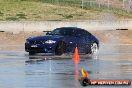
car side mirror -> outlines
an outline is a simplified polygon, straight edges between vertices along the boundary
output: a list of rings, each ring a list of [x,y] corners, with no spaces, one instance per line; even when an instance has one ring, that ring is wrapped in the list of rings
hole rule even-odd
[[[52,32],[47,32],[46,35],[50,35],[51,33]]]

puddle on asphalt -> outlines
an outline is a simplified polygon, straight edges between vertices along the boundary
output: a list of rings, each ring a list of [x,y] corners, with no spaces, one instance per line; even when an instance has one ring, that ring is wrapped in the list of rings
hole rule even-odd
[[[49,60],[47,56],[46,59],[39,58],[29,59],[29,56],[27,56],[21,59],[11,59],[7,58],[1,60],[3,61],[0,61],[0,76],[1,80],[0,81],[0,87],[13,87],[31,88],[75,88],[80,88],[81,86],[79,83],[78,79],[80,75],[80,71],[83,66],[89,73],[90,78],[93,79],[128,79],[132,80],[132,70],[131,65],[132,67],[132,62],[130,57],[132,57],[132,55],[131,55],[128,57],[120,57],[120,55],[118,54],[114,55],[114,54],[109,55],[102,53],[104,54],[100,54],[95,58],[81,58],[80,62],[76,71],[74,63],[73,63],[71,58],[65,59],[55,59],[50,57],[50,59]],[[103,87],[99,87],[97,88],[101,88]],[[110,87],[110,88],[114,88],[114,87]],[[115,87],[115,88],[119,88],[117,87]],[[119,59],[122,58],[121,60]],[[79,73],[74,73],[77,72]],[[132,87],[127,87],[130,88]]]

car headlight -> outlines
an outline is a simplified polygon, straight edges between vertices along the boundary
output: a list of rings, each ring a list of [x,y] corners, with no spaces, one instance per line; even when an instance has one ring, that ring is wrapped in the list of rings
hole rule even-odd
[[[48,40],[44,42],[50,44],[56,43],[56,41],[52,40]]]

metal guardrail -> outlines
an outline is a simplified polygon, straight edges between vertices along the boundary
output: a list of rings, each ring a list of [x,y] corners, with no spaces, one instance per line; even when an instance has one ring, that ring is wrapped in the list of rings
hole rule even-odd
[[[106,20],[90,20],[88,21],[71,21],[73,22],[67,21],[18,21],[20,22],[14,21],[0,21],[0,31],[6,31],[4,32],[8,31],[15,32],[28,31],[26,32],[31,31],[42,31],[40,32],[44,31],[47,32],[52,30],[56,28],[63,27],[76,27],[83,28],[87,30],[109,30],[124,29],[132,29],[132,20],[117,20],[119,21],[115,20],[108,21]]]

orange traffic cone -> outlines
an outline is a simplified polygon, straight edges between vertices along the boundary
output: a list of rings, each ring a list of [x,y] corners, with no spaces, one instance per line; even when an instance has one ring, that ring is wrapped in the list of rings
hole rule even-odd
[[[80,60],[80,57],[78,52],[78,48],[76,46],[75,51],[73,57],[74,58],[72,58],[75,64],[78,64]]]

